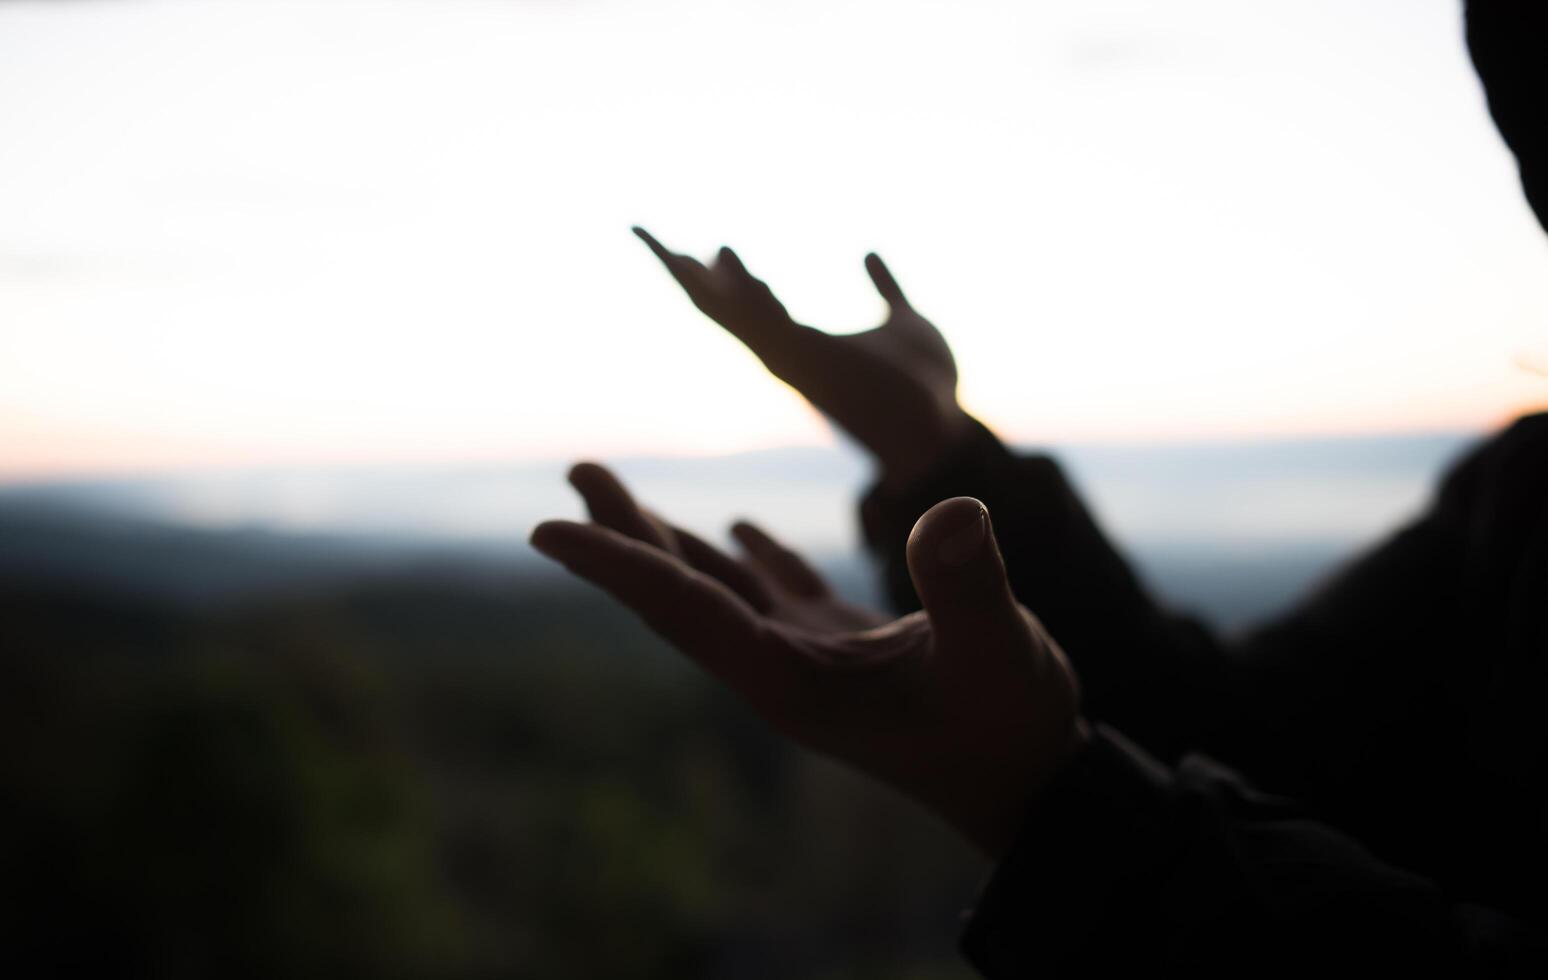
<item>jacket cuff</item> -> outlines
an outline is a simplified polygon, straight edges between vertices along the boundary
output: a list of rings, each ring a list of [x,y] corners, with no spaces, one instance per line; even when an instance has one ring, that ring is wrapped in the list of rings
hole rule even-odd
[[[1178,791],[1171,772],[1113,730],[1098,723],[1085,747],[1046,788],[1015,844],[996,869],[961,937],[961,949],[970,962],[988,978],[1056,976],[1079,965],[1089,969],[1095,959],[1112,962],[1125,960],[1124,951],[1107,949],[1093,956],[1099,933],[1117,926],[1136,957],[1154,941],[1135,926],[1155,919],[1145,913],[1183,849],[1186,797]]]

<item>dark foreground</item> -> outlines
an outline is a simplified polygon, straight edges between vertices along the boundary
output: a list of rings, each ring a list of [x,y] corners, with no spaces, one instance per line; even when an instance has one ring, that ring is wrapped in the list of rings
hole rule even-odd
[[[782,746],[745,712],[587,591],[514,579],[447,580],[404,577],[232,609],[201,610],[10,580],[0,592],[0,744],[5,744],[3,876],[8,926],[0,972],[19,977],[86,969],[100,976],[961,977],[952,952],[957,911],[972,898],[982,866],[938,826],[859,778]]]

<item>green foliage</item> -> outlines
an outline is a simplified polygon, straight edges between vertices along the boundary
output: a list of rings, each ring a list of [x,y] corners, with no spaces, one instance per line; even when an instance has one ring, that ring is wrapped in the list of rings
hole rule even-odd
[[[963,977],[953,949],[958,909],[971,899],[983,867],[931,820],[854,775],[785,747],[729,698],[611,607],[582,591],[402,580],[215,617],[193,617],[72,598],[0,594],[0,711],[9,754],[3,774],[14,824],[3,839],[5,887],[24,940],[3,956],[115,975],[180,976],[884,977]]]

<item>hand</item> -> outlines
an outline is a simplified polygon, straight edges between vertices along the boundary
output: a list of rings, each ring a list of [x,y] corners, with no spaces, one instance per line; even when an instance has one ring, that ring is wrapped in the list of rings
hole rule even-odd
[[[891,617],[845,601],[836,596],[823,578],[798,554],[784,547],[766,532],[746,520],[732,525],[731,533],[745,551],[742,559],[733,558],[686,529],[671,525],[638,504],[612,472],[597,464],[581,463],[571,469],[568,480],[582,496],[593,522],[664,551],[732,590],[757,613],[778,624],[818,633],[833,633],[865,630],[886,623]]]
[[[950,349],[934,326],[912,308],[880,257],[870,253],[864,261],[874,285],[889,305],[889,317],[877,328],[850,335],[834,335],[795,322],[766,284],[752,276],[730,248],[723,248],[709,267],[688,256],[671,252],[644,229],[636,227],[633,231],[651,248],[699,309],[747,345],[777,377],[791,385],[878,459],[885,480],[903,485],[918,476],[970,428],[970,419],[956,401],[957,371]]]
[[[1037,793],[1088,736],[1078,714],[1078,684],[1064,656],[1033,615],[1013,600],[986,511],[977,500],[956,497],[936,505],[919,520],[908,542],[908,563],[925,610],[893,621],[837,600],[803,560],[747,524],[734,532],[748,553],[741,561],[638,507],[619,482],[601,467],[584,464],[572,471],[571,480],[585,498],[595,522],[546,521],[533,531],[532,546],[641,614],[647,625],[738,693],[773,726],[803,744],[870,773],[933,809],[991,858],[1008,848]]]

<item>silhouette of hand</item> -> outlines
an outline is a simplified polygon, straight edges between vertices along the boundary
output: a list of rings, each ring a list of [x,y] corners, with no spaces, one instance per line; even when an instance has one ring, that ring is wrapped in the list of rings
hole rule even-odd
[[[685,529],[671,525],[638,504],[612,472],[594,463],[579,463],[569,473],[570,484],[582,495],[593,522],[663,551],[726,586],[761,615],[782,625],[824,633],[867,629],[887,622],[887,615],[846,602],[835,595],[821,576],[800,556],[748,521],[738,521],[730,530],[746,554],[740,559],[734,558]]]
[[[622,485],[604,468],[582,463],[570,477],[585,499],[595,522],[547,521],[533,530],[532,546],[636,611],[648,626],[738,693],[774,727],[814,750],[840,758],[929,806],[991,858],[1007,849],[1037,792],[1087,737],[1078,715],[1078,683],[1062,652],[1032,614],[1013,600],[987,514],[979,501],[960,497],[941,502],[920,518],[908,542],[908,564],[925,609],[894,621],[837,600],[803,560],[748,524],[738,524],[734,533],[749,555],[740,561],[637,506]]]
[[[731,248],[723,247],[708,267],[691,257],[670,251],[644,229],[636,227],[633,231],[651,248],[699,309],[750,348],[776,376],[793,387],[876,457],[887,481],[903,484],[924,472],[968,427],[968,418],[956,400],[957,370],[950,349],[936,327],[912,308],[891,273],[876,254],[867,255],[864,264],[876,288],[889,305],[889,317],[878,327],[852,335],[835,335],[795,322],[765,283],[751,275]]]

